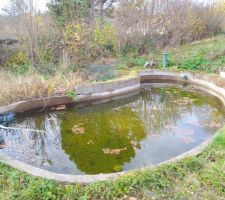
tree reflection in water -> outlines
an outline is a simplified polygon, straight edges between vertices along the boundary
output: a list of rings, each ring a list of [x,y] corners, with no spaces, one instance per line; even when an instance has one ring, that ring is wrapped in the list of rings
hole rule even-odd
[[[144,143],[151,139],[152,136],[157,136],[162,139],[170,134],[176,135],[176,142],[181,145],[186,145],[186,149],[193,147],[189,143],[199,139],[200,143],[202,135],[198,136],[199,132],[209,135],[221,125],[224,119],[222,110],[217,109],[219,105],[218,101],[213,98],[207,96],[173,87],[168,88],[145,88],[141,94],[128,99],[116,101],[111,103],[66,111],[40,114],[25,118],[18,119],[12,126],[19,127],[26,127],[30,129],[46,130],[43,134],[30,131],[0,131],[6,137],[6,147],[0,151],[1,153],[34,165],[47,169],[63,173],[93,174],[114,172],[123,170],[124,166],[135,161],[137,156],[141,156],[138,152],[146,153],[141,151]],[[183,144],[178,140],[180,136],[184,138]],[[142,163],[138,162],[135,166],[141,167]],[[177,147],[173,146],[171,152]],[[146,160],[146,162],[151,162],[151,160]]]

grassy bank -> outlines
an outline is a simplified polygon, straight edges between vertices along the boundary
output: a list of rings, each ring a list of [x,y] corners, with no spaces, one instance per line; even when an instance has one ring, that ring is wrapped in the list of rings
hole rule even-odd
[[[175,48],[168,48],[164,51],[166,51],[169,53],[170,67],[174,69],[189,70],[204,72],[211,73],[216,73],[221,69],[225,68],[225,35],[222,35],[206,39],[188,44],[182,45],[181,47]],[[161,65],[160,61],[162,56],[163,51],[157,51],[157,50],[152,52],[151,57],[159,61],[160,66]]]
[[[142,172],[131,173],[114,181],[102,182],[95,183],[87,186],[76,185],[68,186],[59,185],[51,181],[35,178],[27,175],[4,165],[5,164],[0,164],[0,199],[80,199],[143,199],[218,199],[224,199],[225,195],[225,129],[221,130],[212,143],[202,154],[197,157],[191,157],[172,164],[167,164],[155,169],[149,169]]]

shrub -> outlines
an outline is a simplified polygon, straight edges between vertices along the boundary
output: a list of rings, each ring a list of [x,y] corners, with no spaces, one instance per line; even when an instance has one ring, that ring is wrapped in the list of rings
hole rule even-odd
[[[16,52],[12,55],[11,56],[5,63],[5,65],[8,69],[9,68],[16,66],[23,66],[29,63],[29,61],[26,54],[25,53],[21,51],[18,51]]]
[[[108,50],[110,52],[115,54],[117,50],[117,42],[116,33],[114,28],[111,24],[107,23],[102,24],[101,22],[97,21],[96,24],[94,31],[94,40],[96,44],[97,45],[101,48]]]

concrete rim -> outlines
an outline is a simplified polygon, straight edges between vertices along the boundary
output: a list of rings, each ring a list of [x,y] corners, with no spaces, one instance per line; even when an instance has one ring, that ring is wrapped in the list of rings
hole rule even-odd
[[[196,86],[200,89],[220,99],[225,107],[225,89],[207,81],[196,78],[191,74],[187,73],[171,72],[167,71],[155,70],[145,71],[141,72],[137,78],[139,82],[132,85],[121,88],[108,92],[101,92],[90,95],[80,95],[74,103],[78,103],[78,107],[80,107],[92,104],[90,102],[99,103],[103,103],[111,101],[119,98],[123,98],[130,93],[132,94],[139,92],[142,84],[146,82],[155,83],[166,83],[187,84],[191,84]],[[56,173],[41,169],[3,155],[0,155],[0,162],[10,166],[19,170],[25,172],[30,175],[56,181],[57,182],[67,184],[79,183],[80,184],[87,184],[92,183],[98,181],[104,181],[116,178],[123,175],[131,173],[138,170],[144,170],[153,166],[137,169],[124,172],[112,173],[108,174],[86,175],[74,175],[62,174]],[[164,164],[169,163],[191,156],[195,156],[201,153],[205,147],[207,147],[211,141],[212,141],[216,134],[215,135],[198,146],[184,153],[164,162],[152,167],[155,167]],[[27,101],[18,102],[7,106],[0,109],[0,113],[4,111],[4,112],[13,111],[18,111],[18,107],[22,102],[23,107],[27,102],[30,106],[33,102],[37,101],[40,106],[42,102],[42,107],[45,107],[46,99],[51,102],[51,98],[56,98],[54,97],[48,97],[45,99],[41,98]],[[61,100],[59,100],[59,105],[73,103],[66,97],[56,97]],[[89,102],[88,104],[83,104],[83,102]]]

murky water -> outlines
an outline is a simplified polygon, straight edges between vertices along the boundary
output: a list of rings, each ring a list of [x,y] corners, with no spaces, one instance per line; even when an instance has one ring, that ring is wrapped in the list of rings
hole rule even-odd
[[[159,88],[145,87],[139,95],[127,99],[105,104],[88,107],[57,112],[37,114],[28,117],[18,118],[9,126],[42,130],[46,132],[40,133],[28,130],[18,131],[6,131],[0,130],[0,134],[4,134],[6,145],[4,148],[0,149],[0,153],[53,172],[71,174],[90,174],[109,173],[129,170],[163,162],[189,150],[206,140],[214,134],[217,129],[221,127],[224,121],[224,112],[220,103],[217,99],[194,91],[190,87],[184,88],[172,86]]]

